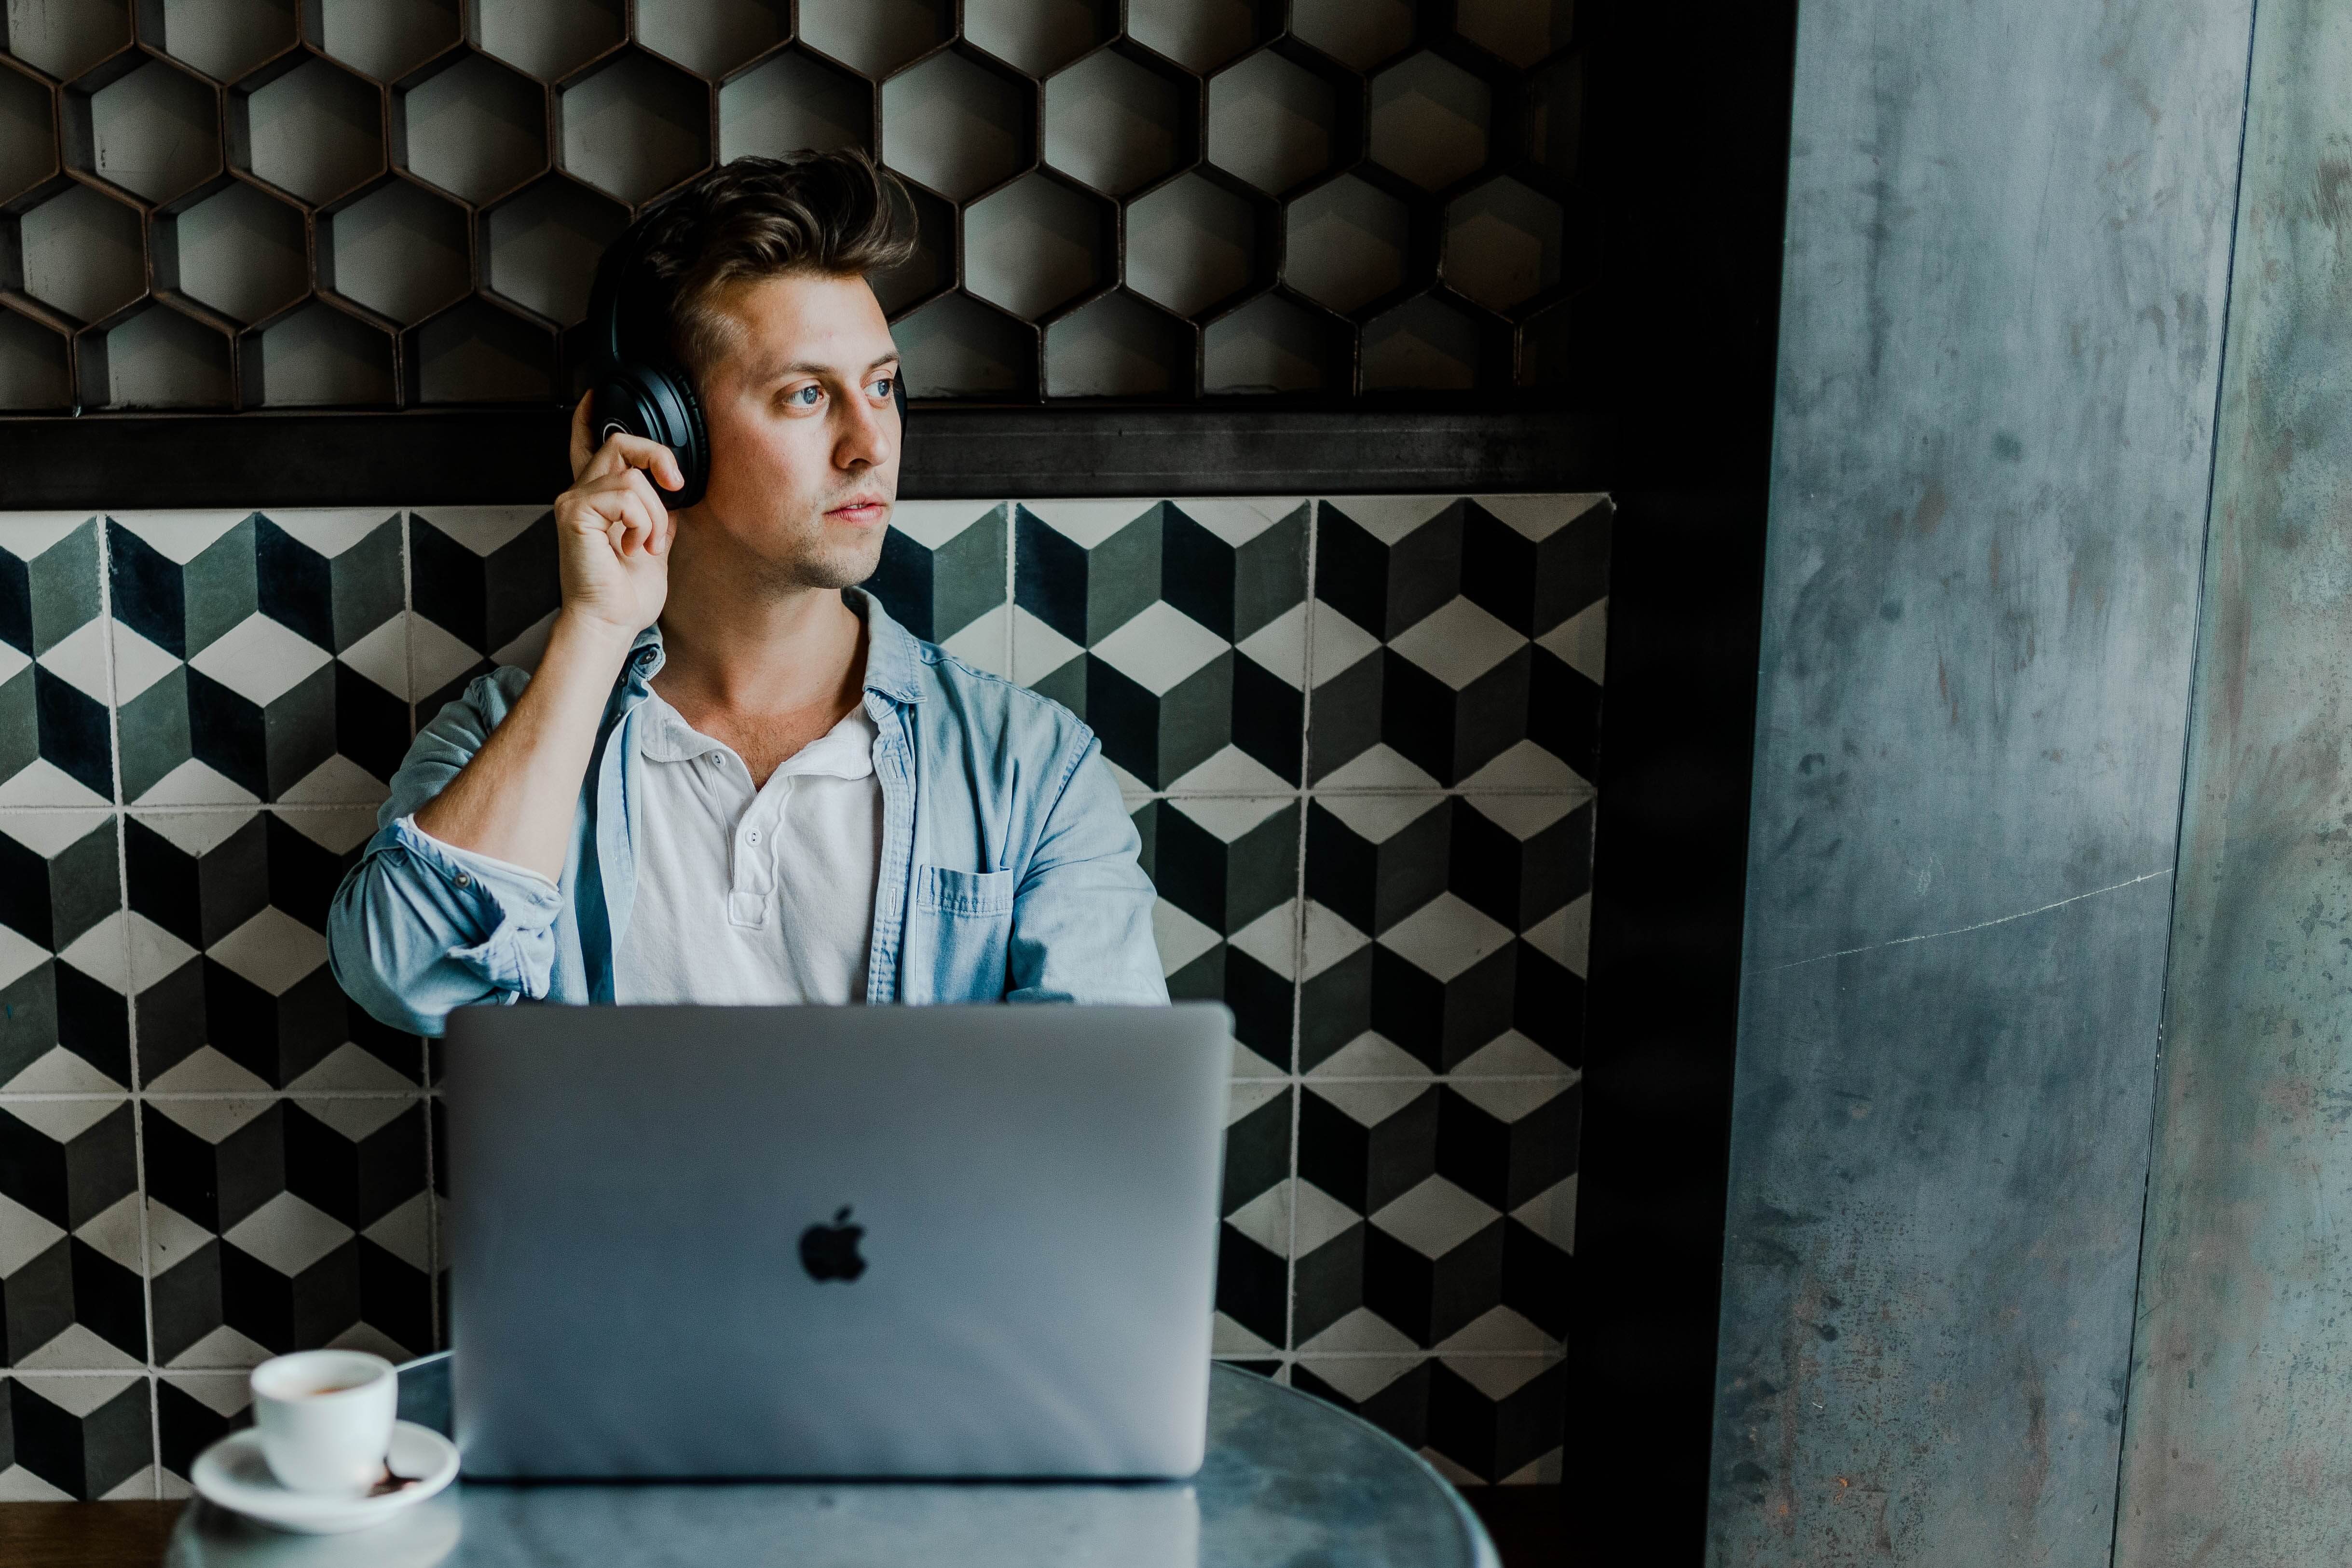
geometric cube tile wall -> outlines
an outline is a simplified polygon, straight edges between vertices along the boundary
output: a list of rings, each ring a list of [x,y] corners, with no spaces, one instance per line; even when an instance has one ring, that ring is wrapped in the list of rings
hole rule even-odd
[[[1120,0],[592,5],[58,4],[9,5],[0,27],[0,409],[394,407],[557,398],[597,253],[643,205],[718,162],[806,147],[865,146],[908,183],[920,253],[877,285],[903,344],[913,394],[1008,401],[1285,396],[1328,403],[1403,388],[1436,394],[1573,382],[1571,310],[1595,247],[1578,181],[1582,57],[1570,0]]]
[[[1364,1413],[1464,1482],[1558,1479],[1566,1271],[1572,1266],[1585,959],[1611,507],[1598,496],[905,502],[869,588],[918,634],[1070,705],[1100,734],[1160,894],[1154,924],[1172,993],[1227,1002],[1241,1042],[1229,1106],[1214,1354]],[[556,604],[551,517],[543,507],[0,517],[0,1499],[184,1495],[192,1456],[247,1413],[241,1368],[289,1347],[345,1343],[402,1356],[439,1343],[429,1060],[423,1042],[383,1029],[344,1001],[324,964],[324,912],[415,727],[484,668],[535,660]]]

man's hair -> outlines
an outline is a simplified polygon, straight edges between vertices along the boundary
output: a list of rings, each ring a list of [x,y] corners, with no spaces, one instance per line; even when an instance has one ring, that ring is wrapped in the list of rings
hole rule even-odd
[[[664,202],[649,218],[636,265],[654,287],[646,329],[659,332],[675,361],[698,378],[728,351],[732,328],[713,302],[718,290],[733,282],[792,275],[866,276],[900,265],[915,251],[915,235],[899,232],[898,214],[913,209],[898,180],[856,149],[739,158],[701,175]]]

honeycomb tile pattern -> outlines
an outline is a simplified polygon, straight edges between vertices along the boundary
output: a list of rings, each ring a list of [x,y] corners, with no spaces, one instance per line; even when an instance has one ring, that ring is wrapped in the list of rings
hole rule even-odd
[[[596,254],[641,206],[719,161],[806,147],[865,146],[910,183],[924,254],[879,287],[919,398],[992,401],[1265,399],[1332,407],[1371,394],[1493,394],[1568,382],[1576,363],[1568,312],[1592,251],[1577,196],[1582,47],[1570,0],[569,0],[468,7],[441,0],[84,0],[11,6],[0,37],[0,413],[409,406],[557,401],[571,383],[566,331],[580,320]]]
[[[1077,710],[1100,735],[1160,894],[1154,923],[1171,993],[1229,1004],[1241,1042],[1229,1105],[1214,1353],[1362,1412],[1463,1482],[1545,1482],[1559,1477],[1567,1271],[1572,1267],[1585,962],[1612,507],[1593,495],[904,502],[869,587],[916,633]],[[324,913],[416,725],[494,664],[535,663],[557,609],[552,517],[543,507],[0,515],[0,1500],[183,1496],[193,1456],[245,1414],[242,1370],[270,1353],[331,1343],[406,1355],[438,1343],[432,1061],[421,1041],[380,1028],[346,1003],[325,964]]]

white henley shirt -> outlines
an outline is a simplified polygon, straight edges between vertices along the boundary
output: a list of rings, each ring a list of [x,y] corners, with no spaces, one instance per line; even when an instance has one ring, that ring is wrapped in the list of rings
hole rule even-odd
[[[643,788],[635,813],[635,893],[626,931],[616,957],[615,996],[622,1003],[775,1004],[864,1001],[883,830],[883,798],[871,757],[877,728],[861,706],[783,763],[755,790],[746,765],[731,748],[696,731],[674,707],[654,693],[635,714]]]

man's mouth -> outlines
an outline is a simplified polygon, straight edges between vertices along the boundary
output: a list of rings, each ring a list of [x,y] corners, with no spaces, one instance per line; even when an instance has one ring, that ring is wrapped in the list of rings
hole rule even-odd
[[[855,526],[869,526],[879,523],[887,516],[888,504],[884,498],[875,496],[858,496],[827,511],[825,515],[829,519]]]

